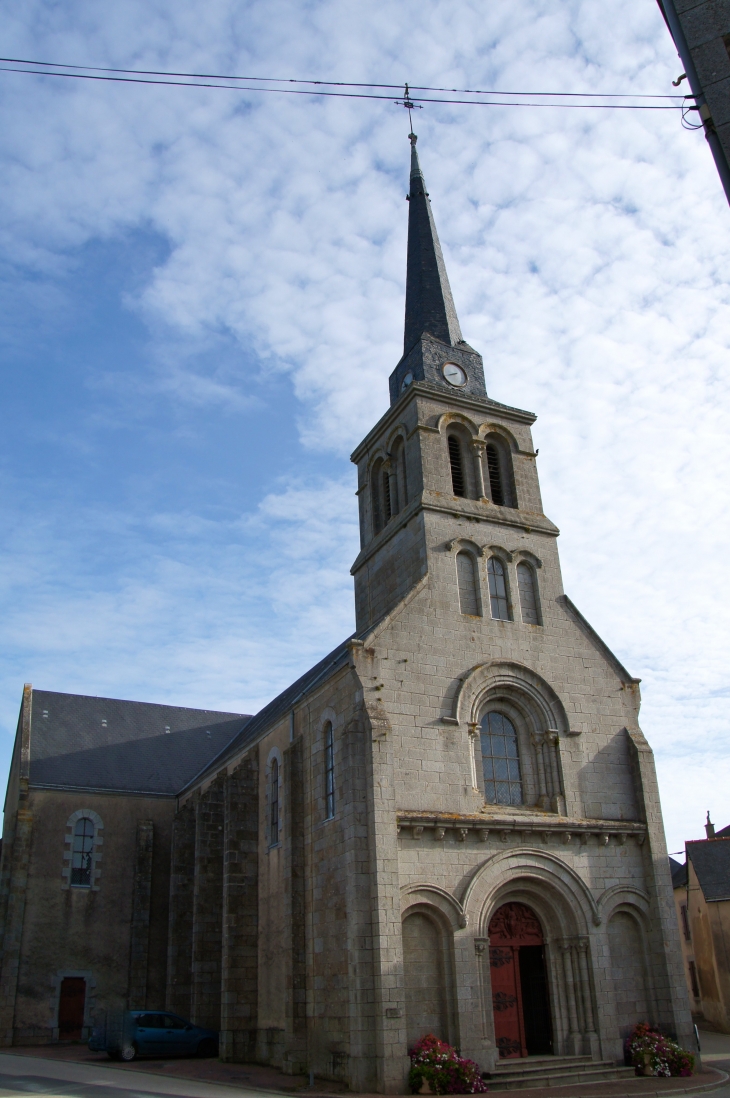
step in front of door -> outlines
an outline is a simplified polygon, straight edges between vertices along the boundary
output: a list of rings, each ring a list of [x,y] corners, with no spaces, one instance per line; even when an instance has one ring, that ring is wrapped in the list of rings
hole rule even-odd
[[[551,1057],[547,1056],[522,1059],[499,1063],[487,1077],[490,1090],[511,1090],[563,1086],[579,1083],[583,1084],[613,1082],[635,1076],[635,1068],[620,1066],[610,1061],[594,1061],[587,1057]]]

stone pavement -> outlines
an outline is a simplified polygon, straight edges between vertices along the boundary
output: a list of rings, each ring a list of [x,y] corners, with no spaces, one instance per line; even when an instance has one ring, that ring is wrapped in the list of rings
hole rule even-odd
[[[146,1098],[156,1095],[175,1095],[184,1098],[226,1098],[226,1092],[233,1088],[252,1094],[305,1095],[309,1098],[328,1098],[348,1091],[344,1085],[318,1079],[311,1088],[305,1076],[286,1075],[277,1069],[261,1065],[222,1063],[213,1059],[147,1059],[126,1063],[111,1061],[104,1053],[93,1053],[81,1044],[16,1048],[0,1053],[0,1076],[9,1073],[8,1064],[22,1060],[13,1073],[19,1075],[71,1077],[68,1081],[108,1087],[122,1092],[133,1089],[137,1098],[143,1089]],[[650,1098],[708,1092],[715,1098],[730,1098],[730,1037],[722,1034],[701,1033],[703,1055],[712,1062],[691,1078],[660,1079],[639,1077],[614,1083],[527,1089],[514,1092],[514,1098],[588,1098]],[[378,1095],[362,1095],[357,1098],[382,1098]]]

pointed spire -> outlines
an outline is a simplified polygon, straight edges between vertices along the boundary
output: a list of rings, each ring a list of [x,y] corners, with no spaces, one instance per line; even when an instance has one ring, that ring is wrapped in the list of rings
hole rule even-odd
[[[463,341],[430,204],[416,149],[417,136],[411,132],[411,164],[410,185],[404,354],[408,353],[417,341],[426,333],[445,343],[453,346]]]

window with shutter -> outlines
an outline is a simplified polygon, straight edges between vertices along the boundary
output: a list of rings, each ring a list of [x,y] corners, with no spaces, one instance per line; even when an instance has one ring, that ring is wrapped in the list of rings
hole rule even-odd
[[[522,561],[517,567],[517,576],[522,622],[529,624],[541,625],[539,614],[535,575],[531,566]]]
[[[373,466],[371,474],[371,502],[372,512],[373,534],[376,535],[383,529],[384,524],[382,502],[381,498],[382,486],[382,462],[379,461]]]
[[[383,525],[387,524],[393,513],[390,485],[390,477],[387,469],[383,469],[382,474],[382,489],[383,511]]]
[[[454,435],[448,435],[448,450],[451,473],[453,494],[459,497],[466,497],[466,485],[462,453],[462,448],[459,439]]]
[[[478,616],[480,611],[477,582],[476,564],[472,556],[467,552],[462,551],[456,555],[456,564],[460,610],[462,614]]]
[[[496,557],[491,557],[488,562],[488,575],[490,599],[490,608],[492,618],[500,620],[512,620],[510,615],[504,564]]]

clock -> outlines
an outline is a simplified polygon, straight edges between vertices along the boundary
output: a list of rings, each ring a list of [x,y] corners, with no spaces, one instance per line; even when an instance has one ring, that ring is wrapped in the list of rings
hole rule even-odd
[[[404,392],[407,387],[411,385],[414,379],[411,371],[408,371],[402,379],[400,391]]]
[[[466,383],[467,377],[463,369],[458,365],[452,362],[446,362],[441,369],[445,380],[455,387],[463,387]]]

